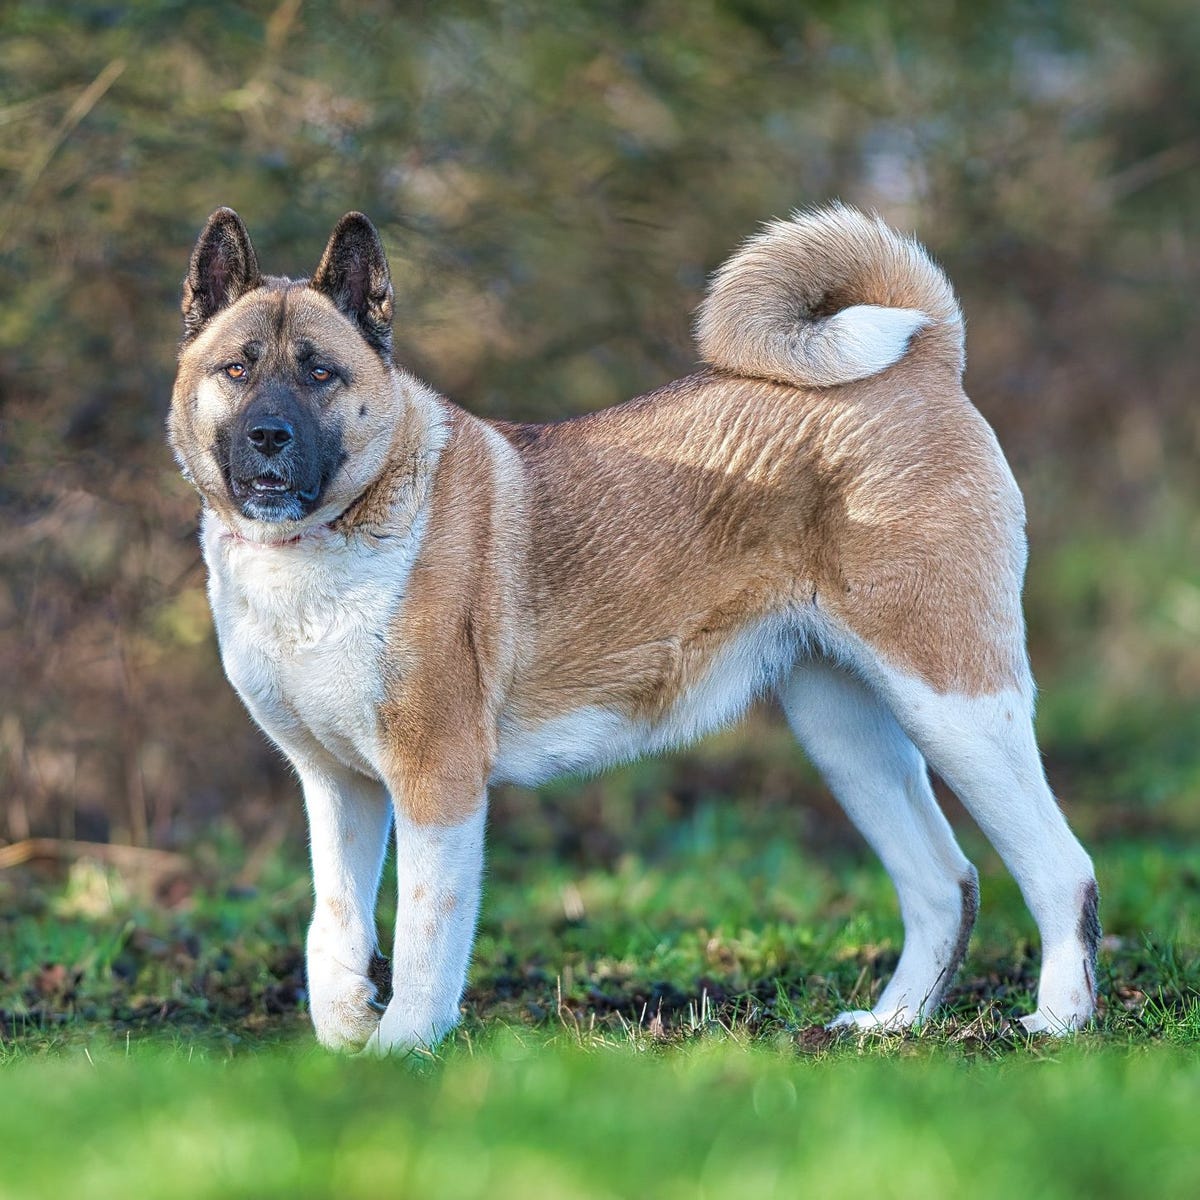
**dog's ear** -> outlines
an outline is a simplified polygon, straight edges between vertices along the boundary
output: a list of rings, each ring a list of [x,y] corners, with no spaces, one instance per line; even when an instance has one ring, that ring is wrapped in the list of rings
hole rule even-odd
[[[326,295],[344,315],[356,323],[366,340],[386,359],[390,361],[392,348],[393,292],[386,255],[378,232],[367,217],[357,212],[350,212],[341,219],[333,232],[310,286]]]
[[[217,312],[260,285],[261,279],[256,257],[246,229],[238,214],[229,208],[220,208],[211,215],[195,246],[184,285],[182,305],[185,341],[195,338]]]

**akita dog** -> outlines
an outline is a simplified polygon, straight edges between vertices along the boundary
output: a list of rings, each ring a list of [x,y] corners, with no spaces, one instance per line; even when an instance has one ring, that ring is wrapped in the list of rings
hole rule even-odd
[[[198,239],[184,287],[184,332],[169,421],[170,444],[203,501],[201,537],[224,669],[255,719],[291,760],[301,780],[310,828],[316,906],[306,945],[311,1016],[322,1045],[387,1053],[436,1043],[458,1020],[480,897],[487,787],[498,780],[533,786],[561,772],[586,771],[686,743],[734,719],[759,695],[776,695],[798,739],[895,881],[906,934],[898,967],[871,1010],[841,1013],[833,1025],[895,1030],[918,1021],[937,1005],[963,957],[977,909],[977,878],[930,791],[927,762],[955,791],[1013,872],[1041,932],[1043,959],[1036,1012],[1021,1019],[1029,1031],[1070,1031],[1094,1014],[1098,919],[1094,869],[1051,796],[1038,754],[1020,596],[1026,558],[1023,501],[992,431],[963,393],[963,321],[950,283],[919,245],[855,210],[836,205],[770,224],[716,272],[696,322],[704,369],[627,404],[547,426],[481,420],[442,398],[392,361],[393,292],[377,231],[357,212],[340,220],[310,281],[263,276],[240,217],[219,209]],[[382,1012],[368,969],[377,946],[373,911],[389,829],[394,826],[399,883],[391,997]]]

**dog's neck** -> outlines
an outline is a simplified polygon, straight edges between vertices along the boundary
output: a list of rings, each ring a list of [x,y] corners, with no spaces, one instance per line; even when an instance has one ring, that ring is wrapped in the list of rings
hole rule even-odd
[[[346,535],[357,534],[370,538],[387,539],[406,536],[423,508],[442,452],[451,434],[451,405],[430,388],[398,368],[394,368],[394,383],[404,397],[405,417],[397,425],[380,473],[329,525],[332,530]]]
[[[311,542],[328,532],[332,532],[332,524],[323,524],[306,530],[282,540],[266,541],[247,538],[235,530],[225,527],[221,536],[239,544],[263,550],[296,548],[307,542]]]

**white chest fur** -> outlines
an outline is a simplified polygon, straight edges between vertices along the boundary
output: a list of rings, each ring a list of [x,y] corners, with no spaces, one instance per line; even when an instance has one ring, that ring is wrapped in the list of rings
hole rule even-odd
[[[420,520],[408,537],[367,546],[332,533],[312,536],[300,544],[275,547],[256,545],[231,537],[213,517],[205,516],[201,538],[209,573],[209,593],[225,671],[258,723],[293,758],[316,760],[327,754],[356,770],[375,776],[378,753],[377,709],[382,697],[382,660],[390,624],[403,597],[424,524]]]

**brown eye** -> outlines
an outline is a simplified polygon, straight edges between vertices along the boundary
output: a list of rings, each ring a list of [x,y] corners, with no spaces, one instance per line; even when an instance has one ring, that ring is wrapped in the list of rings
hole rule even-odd
[[[247,373],[245,366],[240,363],[234,363],[229,365],[224,369],[227,376],[232,379],[239,380],[244,379]]]
[[[310,372],[310,376],[315,382],[322,383],[329,381],[333,376],[333,372],[328,368],[321,366],[313,368]]]

